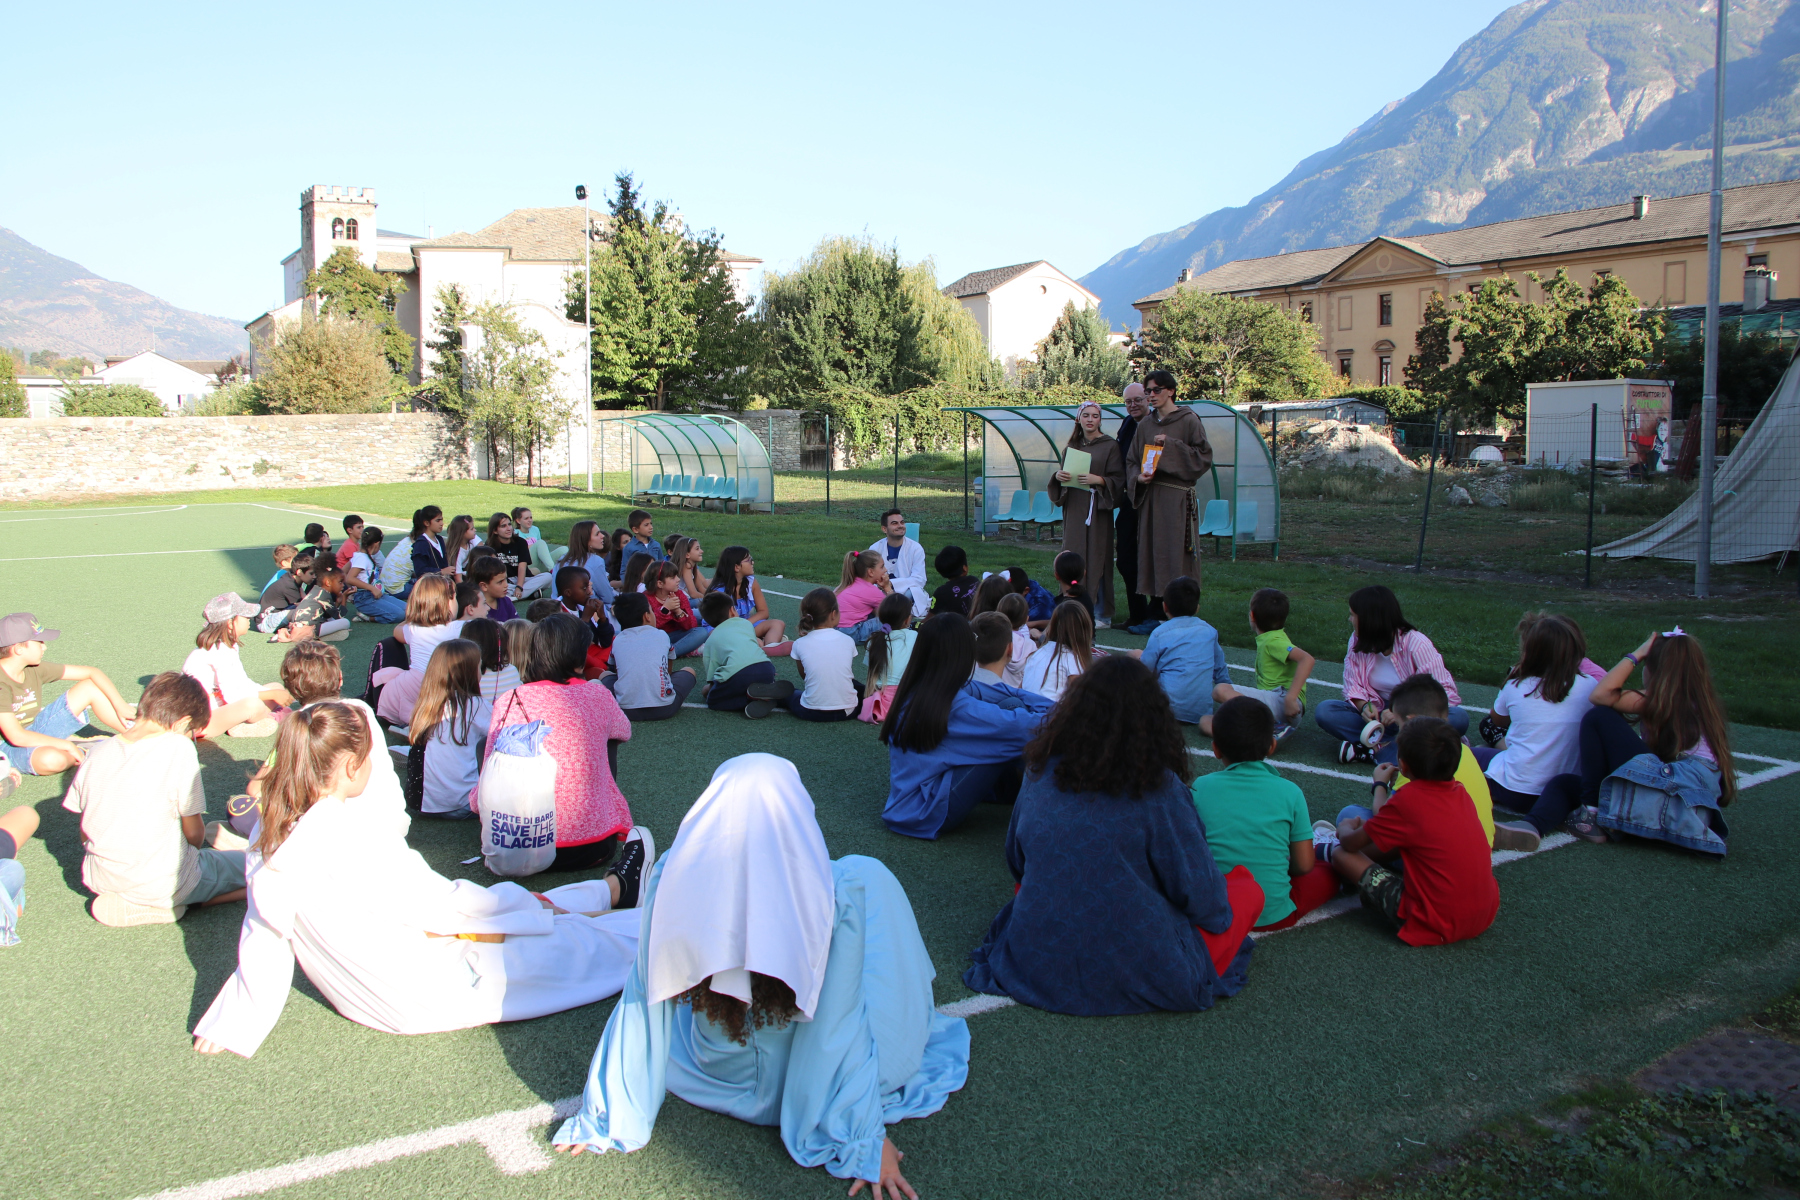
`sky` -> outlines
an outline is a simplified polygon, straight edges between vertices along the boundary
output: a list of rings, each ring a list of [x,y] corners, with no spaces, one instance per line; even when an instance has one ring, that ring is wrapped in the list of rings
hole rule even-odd
[[[600,200],[618,171],[632,171],[647,196],[670,201],[695,227],[718,229],[727,248],[790,270],[825,236],[866,235],[897,246],[905,260],[932,258],[941,284],[970,271],[1044,258],[1078,278],[1127,246],[1263,192],[1296,164],[1429,79],[1455,50],[1508,6],[1498,0],[1285,0],[1281,3],[999,3],[622,5],[602,2],[307,4],[75,3],[28,6],[10,14],[8,110],[12,167],[0,175],[0,222],[34,244],[185,308],[246,321],[281,302],[280,260],[299,245],[298,193],[316,183],[376,188],[380,227],[419,235],[479,229],[515,208],[571,204],[578,182]]]

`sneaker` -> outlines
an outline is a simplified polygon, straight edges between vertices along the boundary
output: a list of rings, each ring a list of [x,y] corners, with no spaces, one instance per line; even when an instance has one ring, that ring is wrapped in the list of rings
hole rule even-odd
[[[342,642],[347,640],[350,631],[346,630],[337,630],[331,633],[324,634],[319,636],[319,640],[330,642]]]
[[[752,699],[742,711],[745,718],[750,719],[762,719],[772,715],[777,706],[772,701],[765,699]]]
[[[1102,617],[1095,620],[1094,627],[1096,630],[1107,629],[1111,629],[1112,623],[1110,619]]]
[[[1327,821],[1321,820],[1314,823],[1313,832],[1313,840],[1315,855],[1322,861],[1329,863],[1332,855],[1341,842],[1334,825]]]
[[[148,905],[130,901],[117,894],[104,893],[96,896],[91,906],[91,913],[95,920],[110,927],[122,927],[174,923],[186,913],[187,905],[165,906]]]
[[[1338,762],[1346,765],[1358,762],[1373,762],[1373,757],[1368,748],[1360,743],[1356,742],[1345,741],[1340,744],[1338,755]]]
[[[254,722],[243,722],[227,730],[227,736],[246,738],[266,738],[274,735],[277,729],[277,720],[271,716]]]
[[[354,622],[369,622],[373,619],[358,610],[350,619]]]
[[[794,683],[787,680],[777,680],[767,683],[757,683],[748,685],[745,693],[754,700],[784,702],[796,691]]]
[[[1148,620],[1140,624],[1128,627],[1127,632],[1134,635],[1148,636],[1163,622],[1152,620]]]
[[[1575,809],[1565,823],[1566,831],[1577,838],[1598,844],[1603,844],[1611,840],[1607,830],[1597,824],[1597,808],[1593,806],[1582,806]]]
[[[1275,743],[1279,745],[1295,732],[1298,727],[1278,722],[1275,726],[1273,735]]]
[[[1530,853],[1538,850],[1541,842],[1541,836],[1534,826],[1527,822],[1495,822],[1493,849]]]
[[[620,879],[620,897],[613,910],[635,908],[639,903],[643,878],[654,864],[656,853],[655,839],[647,827],[639,825],[633,828],[607,873]]]

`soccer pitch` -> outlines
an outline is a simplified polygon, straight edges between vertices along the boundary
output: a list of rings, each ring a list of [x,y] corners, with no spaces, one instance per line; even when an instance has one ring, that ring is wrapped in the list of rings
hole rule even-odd
[[[960,973],[1013,884],[1001,855],[1008,810],[990,805],[936,844],[890,835],[877,818],[887,791],[886,752],[862,723],[807,725],[780,714],[759,722],[693,708],[671,722],[637,726],[620,756],[620,782],[637,819],[666,847],[719,761],[760,749],[792,758],[812,796],[831,855],[866,854],[884,861],[905,885],[935,965],[937,1003],[971,1021],[970,1080],[936,1116],[890,1128],[921,1197],[1284,1196],[1419,1158],[1489,1119],[1590,1080],[1624,1075],[1711,1026],[1753,1010],[1800,978],[1800,939],[1787,906],[1800,883],[1800,837],[1786,807],[1800,796],[1800,733],[1734,726],[1742,798],[1729,810],[1733,851],[1722,863],[1647,844],[1596,846],[1552,838],[1533,856],[1497,855],[1502,910],[1487,934],[1458,946],[1411,950],[1345,900],[1317,921],[1259,940],[1244,993],[1205,1013],[1087,1019],[1048,1014],[968,991]],[[234,967],[240,905],[195,910],[177,925],[109,930],[87,916],[76,817],[60,808],[66,778],[28,778],[16,801],[36,805],[43,828],[19,855],[28,874],[22,945],[0,952],[0,994],[6,997],[0,1195],[125,1200],[146,1197],[789,1197],[842,1195],[847,1184],[790,1161],[775,1133],[667,1100],[650,1146],[635,1154],[560,1159],[547,1151],[552,1115],[578,1094],[612,1001],[538,1020],[413,1038],[376,1033],[338,1017],[299,973],[282,1020],[254,1059],[193,1054],[188,1032]],[[63,634],[47,657],[104,668],[130,699],[154,673],[181,666],[207,597],[232,589],[252,598],[273,570],[268,550],[317,518],[337,537],[336,515],[283,501],[194,504],[0,512],[1,612],[26,610]],[[1328,738],[1308,722],[1276,760],[1321,818],[1367,796],[1367,768],[1339,767]],[[485,883],[474,823],[414,822],[411,841],[441,873]],[[267,753],[273,740],[226,739],[199,747],[213,816]],[[360,694],[370,651],[386,627],[358,623],[343,644],[347,694]],[[778,578],[779,561],[763,561],[765,595],[792,628],[806,583]],[[242,653],[252,678],[274,680],[285,648],[252,634]],[[1313,701],[1331,695],[1338,665],[1320,662]],[[1486,708],[1494,689],[1466,685],[1465,705]],[[625,508],[605,501],[592,512],[610,530]],[[1190,731],[1198,771],[1214,769],[1203,739]],[[1102,630],[1101,645],[1142,646],[1142,639]],[[680,530],[680,512],[657,513],[659,534]],[[1608,663],[1629,647],[1603,645],[1592,656]],[[767,518],[743,525],[751,547]]]

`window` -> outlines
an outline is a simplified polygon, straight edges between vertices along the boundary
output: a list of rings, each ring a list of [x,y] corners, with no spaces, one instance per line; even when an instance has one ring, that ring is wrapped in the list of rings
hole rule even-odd
[[[1342,378],[1348,379],[1352,377],[1352,356],[1348,354],[1342,354],[1339,359],[1339,373]]]
[[[1767,267],[1768,263],[1768,256],[1765,252],[1758,254],[1751,254],[1747,256],[1747,267]]]
[[[340,240],[344,234],[344,222],[342,218],[334,218],[331,225],[331,234],[332,240]]]
[[[345,222],[345,236],[346,240],[358,240],[358,221],[353,218]]]
[[[1314,307],[1311,301],[1301,302],[1299,308],[1301,319],[1306,323],[1310,324],[1314,322]]]
[[[1390,292],[1378,295],[1378,324],[1382,326],[1391,326],[1393,322],[1393,296]]]
[[[1346,296],[1338,298],[1337,311],[1337,328],[1341,330],[1349,330],[1353,328],[1353,297]]]
[[[1383,355],[1378,358],[1378,386],[1386,387],[1392,385],[1392,356]]]
[[[1665,263],[1664,270],[1662,304],[1667,305],[1682,305],[1686,303],[1686,272],[1687,264],[1685,260]]]
[[[1467,285],[1466,290],[1471,295],[1479,293],[1482,284],[1478,283]]]

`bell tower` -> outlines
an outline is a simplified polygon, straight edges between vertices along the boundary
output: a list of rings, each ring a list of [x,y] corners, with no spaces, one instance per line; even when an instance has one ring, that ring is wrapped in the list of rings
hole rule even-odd
[[[372,269],[377,262],[376,189],[315,184],[301,194],[301,242],[296,274],[300,280],[315,270],[338,248],[347,246],[356,251],[362,262]]]

